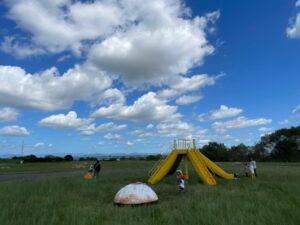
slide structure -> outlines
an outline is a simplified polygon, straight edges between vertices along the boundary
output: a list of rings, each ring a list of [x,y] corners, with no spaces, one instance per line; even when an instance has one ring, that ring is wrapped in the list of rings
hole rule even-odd
[[[206,184],[211,185],[216,185],[217,183],[214,177],[215,174],[220,177],[225,179],[230,180],[234,179],[234,175],[226,172],[195,148],[195,144],[192,148],[182,149],[177,149],[176,144],[174,144],[174,147],[170,154],[154,169],[149,179],[148,178],[148,183],[154,185],[160,181],[166,176],[174,173],[178,167],[182,158],[186,158],[185,163],[190,161],[197,174],[202,181]],[[188,177],[187,165],[185,165],[185,173]]]

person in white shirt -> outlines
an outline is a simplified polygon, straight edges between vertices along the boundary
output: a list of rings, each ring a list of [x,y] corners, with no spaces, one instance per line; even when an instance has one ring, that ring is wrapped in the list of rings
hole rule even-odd
[[[249,165],[249,170],[251,179],[253,179],[255,176],[253,164],[250,162]]]
[[[256,162],[252,157],[251,159],[250,163],[250,167],[252,167],[253,172],[253,176],[257,177],[256,166]],[[252,173],[250,170],[251,174],[252,174]]]

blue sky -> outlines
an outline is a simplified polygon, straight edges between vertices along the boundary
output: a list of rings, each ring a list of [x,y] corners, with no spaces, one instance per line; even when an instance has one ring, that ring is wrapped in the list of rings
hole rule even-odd
[[[229,146],[241,143],[252,145],[259,141],[261,136],[280,128],[299,125],[300,107],[300,56],[300,1],[231,1],[211,0],[193,1],[163,0],[151,1],[129,0],[81,1],[59,0],[51,1],[19,0],[4,1],[0,5],[0,155],[20,155],[21,143],[25,143],[24,153],[40,155],[51,154],[56,155],[71,154],[159,153],[168,149],[173,139],[186,138],[195,138],[199,147],[210,141],[222,142]]]

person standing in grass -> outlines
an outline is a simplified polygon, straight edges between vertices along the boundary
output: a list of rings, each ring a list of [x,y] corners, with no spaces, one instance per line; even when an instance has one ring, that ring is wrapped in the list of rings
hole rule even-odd
[[[255,177],[257,177],[256,163],[256,162],[252,157],[250,163],[251,164],[252,164],[254,171]]]
[[[98,159],[94,165],[94,177],[98,177],[99,174],[101,169],[101,165],[99,160]]]
[[[254,167],[253,163],[252,162],[252,158],[249,164],[249,170],[251,179],[255,178]]]
[[[184,192],[185,188],[185,179],[184,175],[181,170],[178,169],[176,172],[177,174],[177,181],[179,189],[179,192]]]

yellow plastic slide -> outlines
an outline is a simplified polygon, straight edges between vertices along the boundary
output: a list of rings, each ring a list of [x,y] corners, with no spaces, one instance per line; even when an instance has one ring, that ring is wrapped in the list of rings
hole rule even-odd
[[[200,152],[196,150],[191,150],[189,151],[188,152],[188,157],[194,168],[196,172],[200,178],[203,182],[209,185],[216,185],[216,181],[213,176],[207,168],[203,159],[197,155],[197,152]]]
[[[159,181],[165,177],[172,167],[178,155],[178,152],[176,151],[172,151],[162,163],[154,172],[150,177],[148,180],[148,183],[151,184],[155,184],[159,182]]]
[[[201,158],[204,161],[206,165],[209,169],[210,170],[217,175],[225,179],[230,180],[234,179],[234,174],[228,173],[226,172],[218,166],[204,155],[199,151],[196,151],[196,153],[200,159]]]

